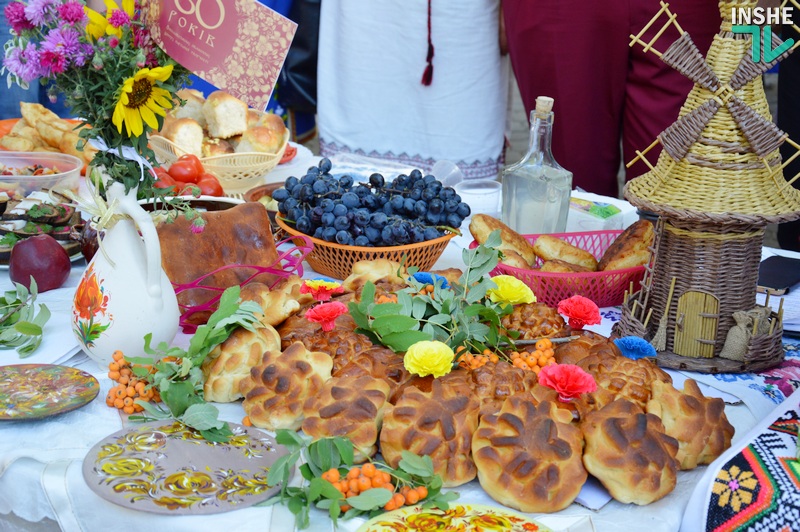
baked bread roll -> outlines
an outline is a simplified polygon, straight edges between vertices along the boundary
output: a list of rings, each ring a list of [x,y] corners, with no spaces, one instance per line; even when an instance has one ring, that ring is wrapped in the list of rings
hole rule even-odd
[[[395,469],[401,460],[401,451],[408,450],[418,455],[431,457],[435,473],[441,476],[444,487],[454,487],[465,483],[475,478],[477,471],[471,457],[471,439],[478,425],[478,400],[470,395],[461,395],[448,390],[438,379],[433,381],[431,392],[425,393],[414,387],[407,388],[395,406],[388,406],[385,411],[383,425],[380,436],[380,449],[385,462]]]
[[[242,101],[224,91],[215,91],[208,96],[203,105],[203,114],[206,119],[209,136],[225,139],[244,133],[247,128],[247,105]]]
[[[571,414],[573,421],[578,422],[585,418],[588,413],[598,410],[617,399],[616,395],[599,386],[594,392],[589,392],[581,394],[577,397],[568,402],[559,401],[558,392],[554,389],[538,383],[531,388],[530,392],[536,403],[546,401],[550,401],[557,405],[558,408],[569,411]]]
[[[533,244],[533,248],[536,255],[544,261],[559,260],[585,268],[591,271],[597,271],[597,259],[590,253],[558,238],[550,235],[540,235]]]
[[[287,130],[285,123],[281,117],[271,112],[259,112],[248,108],[247,119],[248,128],[257,127],[264,127],[276,133],[279,137],[283,138]]]
[[[354,463],[364,463],[377,452],[377,441],[389,392],[389,385],[383,381],[369,376],[358,377],[335,377],[326,382],[319,392],[305,401],[303,409],[305,418],[301,429],[315,440],[336,436],[347,437],[354,445]]]
[[[653,224],[647,220],[639,220],[623,231],[606,250],[598,264],[598,269],[603,271],[618,270],[644,265],[648,263],[651,255],[650,248],[653,244],[655,238]]]
[[[235,148],[235,152],[239,153],[250,152],[255,152],[273,154],[277,153],[283,143],[283,136],[266,127],[260,126],[254,126],[245,130]]]
[[[172,223],[161,223],[157,226],[162,256],[162,265],[171,282],[177,285],[189,283],[223,266],[230,265],[248,265],[271,266],[278,258],[267,212],[259,203],[247,202],[222,211],[212,211],[200,213],[206,223],[203,233],[194,234],[190,228],[192,222],[179,215]],[[231,268],[212,275],[203,280],[201,285],[223,289],[243,283],[254,273],[250,268]],[[206,303],[219,293],[202,287],[179,291],[177,297],[182,309]],[[198,324],[205,323],[212,311],[201,311],[186,317],[189,323]],[[277,280],[276,276],[266,273],[255,277],[253,281],[270,285]]]
[[[585,273],[593,271],[586,267],[580,265],[574,264],[558,259],[552,259],[544,262],[540,268],[540,271],[544,272],[563,273]]]
[[[602,387],[619,397],[630,400],[643,410],[651,397],[652,383],[658,380],[671,384],[672,380],[670,376],[648,359],[641,359],[633,360],[623,356],[616,356],[612,354],[599,352],[579,360],[577,365],[593,375],[598,387]]]
[[[202,157],[211,157],[235,153],[235,150],[233,146],[229,141],[224,139],[209,138],[205,137],[203,141],[201,149],[202,153]]]
[[[347,377],[370,376],[384,381],[389,387],[390,402],[404,386],[411,376],[404,367],[402,356],[395,353],[390,349],[379,346],[353,353],[348,359],[341,355],[334,356],[334,368],[333,377]]]
[[[208,354],[201,367],[205,377],[204,390],[204,396],[207,401],[223,403],[233,402],[243,397],[239,387],[241,381],[249,376],[251,368],[259,364],[264,353],[268,351],[280,351],[280,338],[276,330],[270,326],[265,326],[254,331],[250,331],[244,328],[238,328],[222,343],[217,346]]]
[[[459,280],[463,274],[463,270],[456,268],[448,268],[440,270],[432,270],[431,273],[444,277],[451,286],[459,283]]]
[[[354,263],[350,275],[343,281],[342,285],[345,291],[360,293],[366,283],[371,282],[385,281],[394,285],[406,287],[407,270],[398,263],[387,259],[376,259],[374,260],[365,260]]]
[[[467,372],[471,379],[475,396],[481,401],[480,416],[498,412],[506,399],[513,395],[531,390],[537,382],[537,375],[531,371],[525,371],[501,360],[495,363],[485,365]]]
[[[520,333],[519,339],[529,340],[544,337],[558,337],[567,336],[569,332],[569,327],[557,310],[541,302],[515,305],[511,314],[506,315],[501,318],[501,324],[504,329],[516,331]]]
[[[282,353],[278,350],[266,351],[259,364],[251,368],[249,376],[240,382],[240,391],[244,397],[243,406],[253,425],[270,430],[285,429],[296,430],[300,428],[303,420],[303,405],[308,398],[315,396],[331,376],[332,360],[326,353],[308,351],[301,343],[294,343]]]
[[[279,333],[282,339],[282,344],[284,349],[295,342],[317,342],[313,337],[322,335],[323,332],[320,323],[315,323],[305,319],[304,314],[305,307],[302,307],[298,312],[288,317],[282,324],[277,327]],[[344,331],[351,334],[356,329],[356,325],[352,317],[348,312],[337,317],[334,323],[334,331]],[[340,297],[334,299],[338,301],[345,301]],[[328,339],[323,339],[318,342],[328,342]],[[328,338],[333,338],[336,336],[329,336]]]
[[[473,395],[473,385],[468,371],[462,368],[456,368],[449,373],[439,378],[435,378],[431,375],[423,377],[416,375],[409,375],[409,378],[395,390],[389,401],[392,404],[396,404],[402,397],[406,390],[413,388],[424,393],[429,393],[432,391],[434,382],[440,383],[446,391],[447,395]]]
[[[679,442],[666,434],[661,420],[653,414],[646,414],[632,402],[622,399],[618,399],[599,410],[588,414],[581,424],[586,444],[582,460],[588,472],[597,478],[615,499],[621,502],[646,505],[662,498],[671,492],[676,485],[678,464],[676,457]]]
[[[202,158],[203,134],[203,129],[198,122],[190,118],[177,118],[175,119],[166,119],[162,128],[160,134],[172,142],[185,152]]]
[[[271,289],[266,284],[258,282],[250,282],[240,289],[240,298],[244,301],[253,301],[259,304],[264,312],[255,315],[263,325],[276,326],[284,322],[288,317],[293,315],[299,311],[301,307],[312,302],[314,298],[309,294],[300,294],[300,288],[304,281],[296,274],[282,280]]]
[[[559,409],[552,401],[546,401],[535,405],[531,396],[527,394],[517,394],[506,399],[498,413],[483,416],[472,441],[472,452],[478,471],[478,477],[481,485],[488,495],[500,503],[524,512],[554,512],[564,509],[572,503],[580,491],[588,476],[582,461],[583,437],[581,430],[571,424],[572,416],[568,411]]]
[[[557,363],[562,364],[578,364],[579,361],[591,355],[604,354],[609,354],[615,356],[622,356],[621,352],[614,342],[608,338],[598,333],[587,330],[581,330],[577,331],[573,331],[572,336],[578,336],[575,339],[555,345],[554,353],[554,357]]]
[[[203,112],[203,106],[205,99],[203,93],[194,89],[184,88],[177,91],[175,95],[185,102],[180,106],[178,101],[170,114],[176,118],[188,118],[194,120],[205,130],[207,126],[207,122]]]
[[[503,264],[513,267],[523,269],[531,269],[532,266],[518,253],[512,250],[504,250],[503,255],[500,261]]]
[[[671,384],[655,380],[652,385],[652,398],[647,404],[647,412],[658,416],[664,425],[666,433],[677,440],[679,445],[677,459],[681,470],[693,469],[699,465],[711,463],[730,447],[735,430],[728,421],[724,411],[725,405],[721,398],[705,398],[694,379],[686,379],[683,391],[676,390]]]
[[[475,214],[472,218],[469,227],[470,232],[475,240],[480,244],[484,243],[493,231],[500,230],[501,245],[498,247],[504,254],[507,252],[513,252],[519,255],[530,266],[534,264],[536,257],[533,248],[526,238],[513,230],[499,220],[488,215],[482,214]]]

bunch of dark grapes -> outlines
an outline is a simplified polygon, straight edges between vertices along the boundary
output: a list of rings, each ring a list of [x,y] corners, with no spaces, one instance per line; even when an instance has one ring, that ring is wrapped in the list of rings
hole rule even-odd
[[[388,183],[380,173],[371,174],[368,183],[354,184],[352,177],[345,175],[338,178],[330,174],[332,162],[324,157],[317,167],[311,167],[305,175],[299,179],[293,176],[286,179],[283,189],[276,190],[272,196],[278,203],[278,209],[282,216],[299,231],[319,239],[344,245],[367,246],[392,246],[423,242],[444,236],[444,227],[458,229],[470,212],[470,208],[451,187],[445,187],[432,175],[424,175],[416,168],[407,175],[402,174]]]

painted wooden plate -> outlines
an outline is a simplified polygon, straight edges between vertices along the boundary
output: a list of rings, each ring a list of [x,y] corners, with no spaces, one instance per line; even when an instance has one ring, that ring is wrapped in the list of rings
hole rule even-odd
[[[29,420],[40,419],[74,410],[91,402],[99,393],[99,382],[91,375],[78,369],[60,365],[40,364],[22,364],[16,365],[0,366],[0,420]]]
[[[126,508],[161,514],[180,515],[197,515],[219,513],[248,507],[266,500],[279,491],[280,486],[268,487],[267,480],[269,469],[278,458],[288,453],[286,448],[276,443],[272,437],[258,430],[230,423],[234,436],[226,443],[216,443],[207,441],[178,421],[168,420],[137,425],[119,431],[103,439],[90,450],[83,462],[83,476],[90,488],[102,498]]]
[[[405,530],[428,530],[462,532],[485,532],[492,531],[515,532],[552,532],[551,529],[524,515],[510,510],[484,505],[451,503],[448,511],[435,508],[423,508],[419,505],[405,507],[374,517],[359,528],[357,532],[379,532]]]

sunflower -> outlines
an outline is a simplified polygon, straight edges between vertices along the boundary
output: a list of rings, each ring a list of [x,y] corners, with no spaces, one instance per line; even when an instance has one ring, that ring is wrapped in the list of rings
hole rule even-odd
[[[172,107],[171,94],[166,90],[157,86],[156,81],[167,81],[172,74],[173,64],[162,67],[151,68],[142,68],[132,77],[126,79],[120,90],[120,94],[113,113],[112,121],[120,134],[124,123],[128,137],[143,135],[143,122],[153,129],[158,129],[158,123],[156,115],[165,116],[165,109]]]
[[[118,37],[122,35],[122,26],[126,25],[134,18],[135,0],[122,0],[122,9],[112,0],[104,0],[106,7],[106,14],[104,15],[90,8],[84,6],[84,10],[89,20],[85,30],[95,41],[106,35],[114,35]]]

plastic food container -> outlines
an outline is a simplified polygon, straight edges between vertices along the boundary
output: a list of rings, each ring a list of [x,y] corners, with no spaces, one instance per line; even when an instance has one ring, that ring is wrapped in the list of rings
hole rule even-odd
[[[40,165],[45,168],[56,169],[58,173],[45,175],[0,175],[0,192],[4,192],[13,200],[21,200],[31,192],[45,189],[63,193],[67,189],[77,194],[80,181],[80,174],[84,164],[83,161],[72,155],[50,152],[9,152],[0,150],[0,164],[12,171],[34,165]]]

